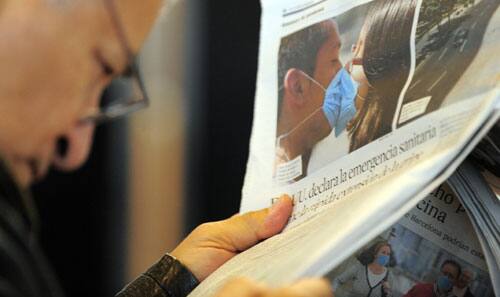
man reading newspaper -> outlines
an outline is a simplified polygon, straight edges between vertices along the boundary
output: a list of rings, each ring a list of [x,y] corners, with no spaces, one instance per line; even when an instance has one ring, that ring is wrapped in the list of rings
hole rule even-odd
[[[0,74],[0,297],[63,296],[60,286],[37,242],[35,213],[28,193],[31,183],[44,178],[51,165],[63,170],[73,170],[81,166],[88,156],[95,126],[102,121],[126,114],[145,106],[147,97],[136,65],[136,56],[164,1],[158,0],[137,1],[131,0],[74,0],[68,1],[34,0],[27,1],[3,0],[0,4],[0,58],[2,64]],[[146,272],[120,292],[117,296],[158,296],[179,297],[186,296],[200,282],[226,261],[259,242],[280,232],[288,220],[292,206],[290,198],[283,198],[275,207],[236,216],[224,221],[199,226],[173,253],[164,256]],[[231,281],[217,296],[330,296],[330,290],[325,281],[313,279],[274,289],[243,280]],[[108,84],[115,78],[131,79],[140,85],[131,98],[122,98],[113,105],[99,104],[100,95]]]
[[[401,0],[313,0],[262,0],[261,33],[254,120],[241,207],[244,212],[272,205],[283,192],[290,194],[294,202],[293,213],[285,232],[267,240],[227,262],[193,292],[194,296],[214,295],[227,278],[244,275],[276,286],[307,276],[333,275],[332,282],[336,296],[454,296],[472,292],[476,296],[492,296],[500,291],[498,278],[498,229],[484,196],[458,204],[460,199],[440,188],[500,117],[499,61],[491,58],[496,55],[500,46],[500,2],[496,0],[469,1]],[[481,276],[470,282],[466,271]],[[435,198],[428,197],[429,193],[437,189]]]

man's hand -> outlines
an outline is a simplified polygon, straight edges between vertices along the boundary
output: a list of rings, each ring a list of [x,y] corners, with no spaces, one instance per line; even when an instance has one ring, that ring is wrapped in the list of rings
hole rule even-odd
[[[226,284],[216,296],[217,297],[232,297],[236,296],[241,297],[333,297],[333,292],[328,282],[322,279],[306,279],[289,286],[275,289],[268,288],[262,285],[254,283],[245,279],[236,279]]]
[[[171,254],[173,256],[190,269],[200,282],[227,261],[237,254],[253,246],[261,241],[279,233],[285,226],[291,214],[293,207],[292,199],[285,195],[276,203],[272,207],[257,211],[234,216],[226,220],[210,223],[203,224],[196,228]]]

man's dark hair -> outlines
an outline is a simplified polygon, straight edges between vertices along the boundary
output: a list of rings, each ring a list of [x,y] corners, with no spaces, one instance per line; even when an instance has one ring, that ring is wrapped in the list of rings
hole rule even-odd
[[[292,68],[300,69],[307,74],[312,77],[315,69],[317,54],[319,50],[329,37],[330,30],[323,24],[328,21],[322,21],[285,37],[281,40],[278,58],[278,86],[279,90],[278,99],[278,117],[280,112],[284,93],[283,87],[286,74]]]
[[[445,265],[449,265],[454,266],[457,270],[457,274],[456,279],[461,275],[462,271],[461,265],[457,262],[453,260],[449,259],[447,260],[446,260],[442,263],[441,268],[442,270]]]

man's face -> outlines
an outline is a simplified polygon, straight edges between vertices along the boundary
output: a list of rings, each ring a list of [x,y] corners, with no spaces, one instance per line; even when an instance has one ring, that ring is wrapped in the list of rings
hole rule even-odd
[[[449,264],[445,264],[442,268],[441,271],[442,275],[447,276],[450,281],[454,282],[458,279],[459,273],[458,268],[453,265]]]
[[[473,276],[471,272],[467,270],[463,270],[462,273],[458,279],[456,286],[459,288],[464,288],[468,286],[472,280],[473,278]]]
[[[114,76],[124,69],[129,62],[126,50],[118,35],[104,0],[84,0],[62,1],[33,0],[27,1],[7,0],[0,13],[0,59],[2,63],[0,70],[0,155],[7,163],[20,184],[25,187],[45,175],[49,167],[53,164],[64,170],[71,170],[80,166],[86,159],[91,145],[94,126],[90,124],[82,124],[78,121],[85,115],[98,107],[101,92]],[[136,1],[132,0],[114,0],[116,5],[118,16],[132,51],[137,52],[153,23],[161,4],[161,0]],[[61,139],[65,139],[68,145],[65,154],[57,154],[57,141]]]
[[[326,89],[330,83],[343,66],[340,60],[341,41],[337,23],[331,20],[323,23],[323,24],[329,33],[329,37],[320,48],[317,54],[315,68],[313,78]],[[323,105],[325,91],[311,81],[310,83],[310,89],[311,101],[313,102],[314,110]]]

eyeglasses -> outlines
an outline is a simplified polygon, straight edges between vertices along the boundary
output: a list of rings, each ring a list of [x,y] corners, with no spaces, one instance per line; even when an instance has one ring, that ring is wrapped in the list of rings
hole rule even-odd
[[[115,6],[113,0],[103,0],[109,13],[122,47],[126,53],[129,64],[126,70],[120,75],[113,79],[103,92],[98,109],[84,116],[80,121],[83,123],[92,123],[99,124],[131,113],[144,108],[149,105],[149,99],[142,79],[139,70],[137,58],[133,53],[129,45]]]
[[[86,123],[92,122],[93,123],[98,124],[118,118],[126,115],[146,107],[150,104],[144,84],[139,73],[136,60],[134,59],[126,71],[118,77],[114,78],[108,86],[103,91],[98,109],[84,116],[81,120],[81,122]]]

